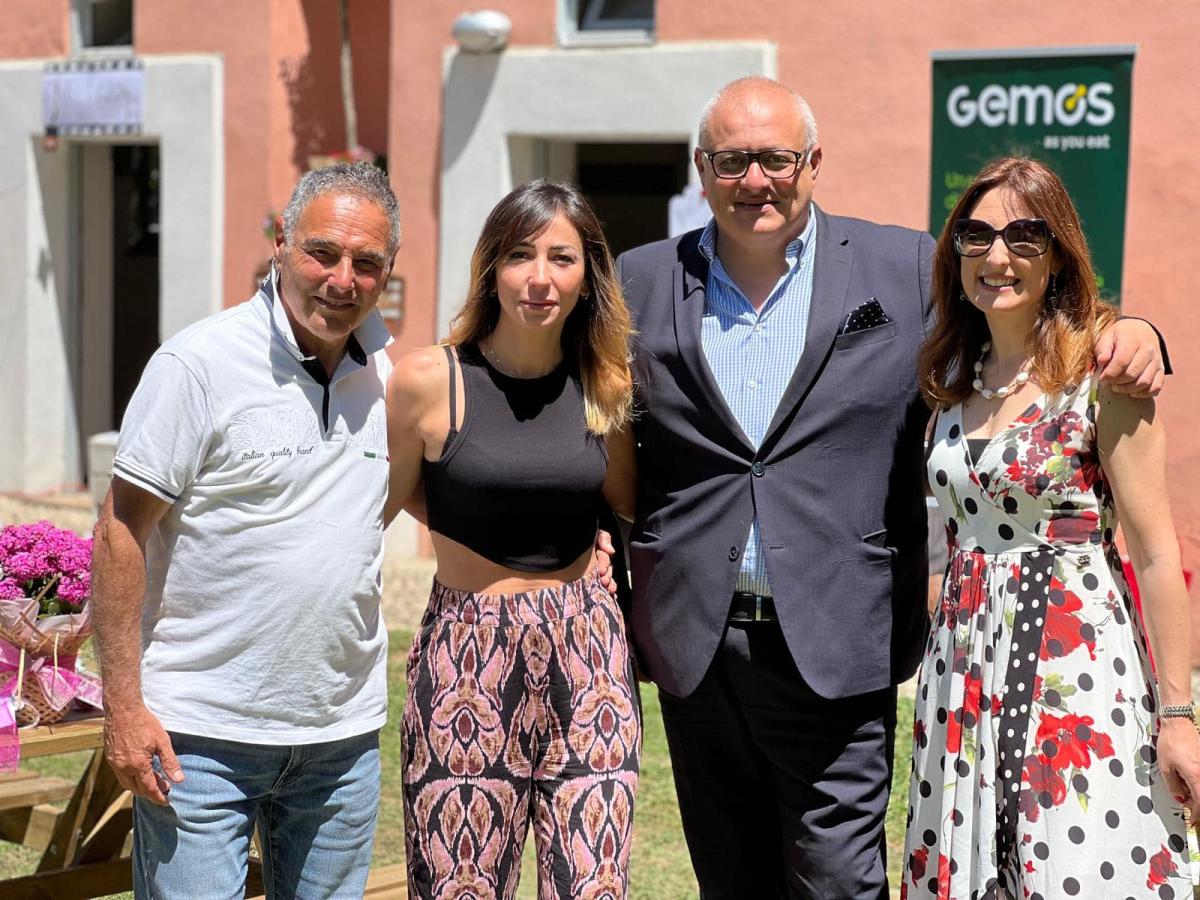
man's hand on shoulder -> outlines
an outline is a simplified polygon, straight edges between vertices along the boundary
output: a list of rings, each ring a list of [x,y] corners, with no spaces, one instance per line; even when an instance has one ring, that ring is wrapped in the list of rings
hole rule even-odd
[[[105,711],[104,740],[105,755],[119,783],[132,793],[158,805],[167,805],[170,786],[184,781],[184,775],[174,751],[170,738],[157,718],[143,704],[126,709]],[[159,759],[160,771],[154,768],[154,757]]]
[[[601,586],[613,597],[617,595],[617,584],[613,574],[612,563],[612,557],[615,552],[610,534],[604,530],[598,530],[595,545],[596,572]]]
[[[1159,335],[1149,323],[1139,319],[1123,318],[1106,329],[1100,336],[1095,349],[1096,361],[1101,380],[1115,393],[1128,394],[1139,399],[1148,399],[1157,396],[1164,386],[1166,371]]]

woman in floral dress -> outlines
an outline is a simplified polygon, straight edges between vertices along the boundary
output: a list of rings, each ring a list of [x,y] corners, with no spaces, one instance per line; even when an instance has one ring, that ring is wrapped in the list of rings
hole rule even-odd
[[[1162,427],[1151,400],[1135,400],[1100,384],[1091,369],[1093,335],[1116,315],[1100,302],[1079,219],[1059,179],[1035,160],[1005,159],[986,167],[962,195],[937,246],[933,284],[939,318],[919,361],[922,389],[937,410],[927,476],[947,523],[950,561],[919,679],[902,897],[914,898],[1190,898],[1191,887],[1183,810],[1200,813],[1200,743],[1191,716],[1188,608],[1167,498]],[[1113,544],[1119,512],[1142,591],[1158,680],[1155,687],[1147,643]]]

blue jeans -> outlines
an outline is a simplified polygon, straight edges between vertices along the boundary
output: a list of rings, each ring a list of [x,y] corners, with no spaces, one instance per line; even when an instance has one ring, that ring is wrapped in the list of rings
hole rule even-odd
[[[256,824],[259,830],[264,884],[268,898],[362,898],[372,853],[380,789],[379,732],[327,743],[285,746],[248,744],[175,733],[169,734],[186,779],[170,789],[169,806],[161,807],[139,798],[134,803],[134,893],[139,900],[222,900],[243,897],[251,838]]]

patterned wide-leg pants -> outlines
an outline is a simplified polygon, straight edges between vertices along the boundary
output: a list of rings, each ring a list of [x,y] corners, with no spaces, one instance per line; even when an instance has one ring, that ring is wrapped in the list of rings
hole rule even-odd
[[[591,575],[563,586],[510,595],[480,594],[450,589],[435,581],[427,610],[408,660],[408,692],[402,722],[406,847],[410,896],[425,898],[512,898],[516,892],[525,835],[532,821],[537,851],[540,898],[625,898],[628,892],[628,868],[641,739],[640,714],[621,611]]]

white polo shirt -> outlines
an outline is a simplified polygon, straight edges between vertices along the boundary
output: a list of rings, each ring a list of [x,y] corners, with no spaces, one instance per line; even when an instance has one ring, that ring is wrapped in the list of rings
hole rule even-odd
[[[387,636],[380,612],[383,513],[388,477],[384,392],[391,366],[384,348],[391,338],[378,312],[370,313],[326,388],[308,371],[274,284],[268,280],[253,299],[192,325],[165,343],[152,357],[123,419],[113,474],[172,504],[147,544],[147,582],[142,629],[142,682],[146,704],[168,730],[248,743],[314,743],[341,739],[380,728],[386,720]]]

